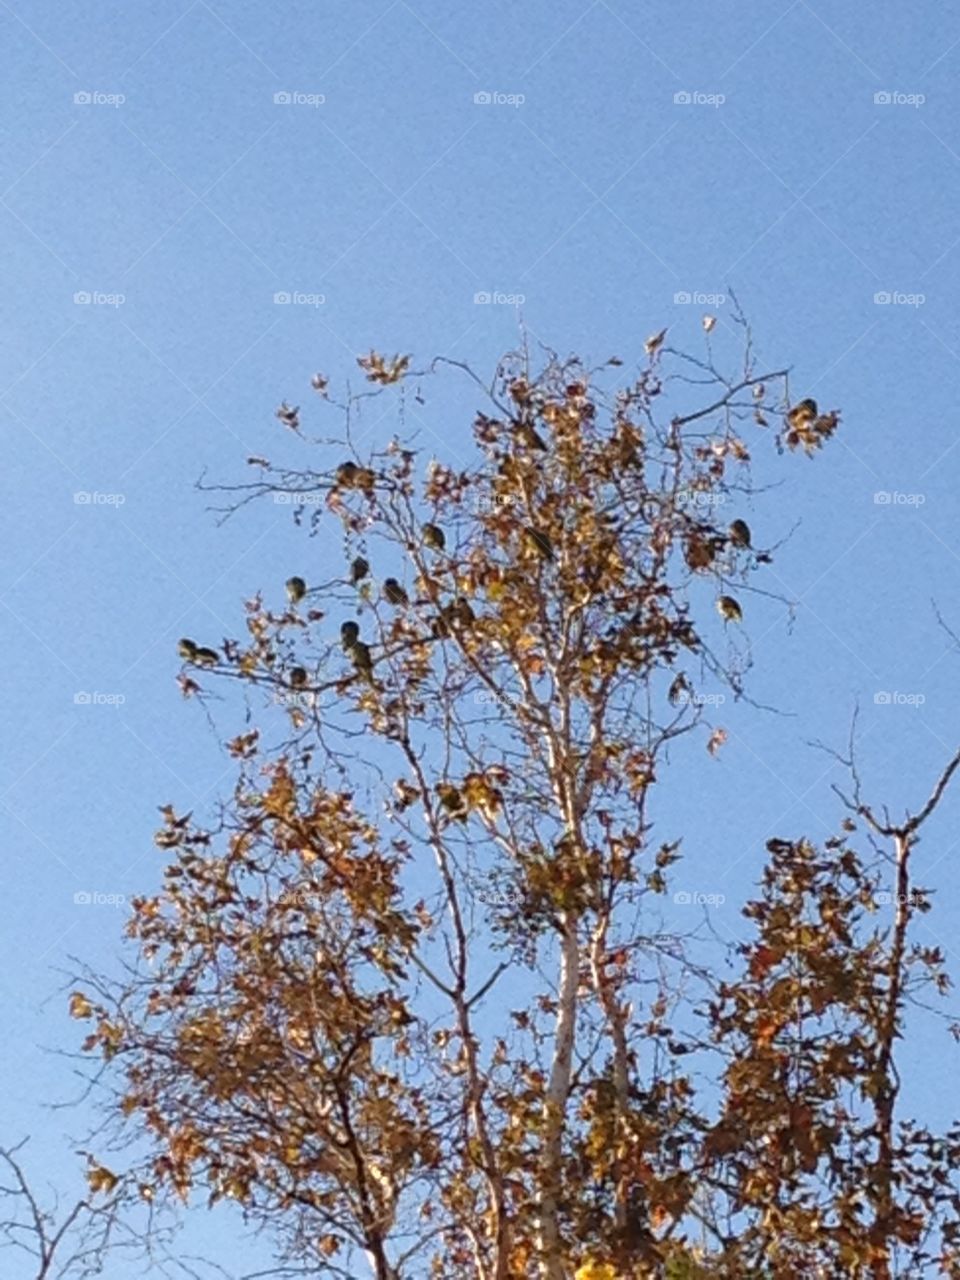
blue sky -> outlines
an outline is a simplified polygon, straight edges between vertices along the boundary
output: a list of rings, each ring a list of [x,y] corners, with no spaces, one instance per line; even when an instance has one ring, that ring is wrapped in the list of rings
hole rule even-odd
[[[777,459],[758,439],[757,477],[783,484],[747,514],[761,543],[778,541],[803,517],[766,584],[800,602],[792,632],[779,605],[759,600],[747,610],[756,697],[793,714],[786,720],[727,705],[718,717],[732,735],[719,761],[681,756],[678,769],[697,768],[696,790],[666,792],[659,817],[664,838],[687,835],[677,886],[727,895],[714,926],[732,934],[768,835],[827,835],[839,820],[830,761],[807,745],[814,737],[843,746],[855,701],[861,702],[861,763],[870,796],[897,809],[920,802],[960,736],[960,660],[933,618],[931,597],[960,632],[957,520],[960,251],[960,13],[946,5],[806,3],[628,3],[624,0],[527,0],[527,4],[368,0],[95,2],[2,0],[0,138],[0,411],[7,496],[0,509],[6,732],[0,741],[0,833],[6,861],[0,987],[9,1052],[0,1066],[0,1139],[34,1133],[34,1169],[65,1184],[62,1134],[81,1134],[85,1115],[44,1110],[76,1089],[69,1063],[49,1050],[75,1045],[57,975],[72,954],[109,966],[123,917],[116,906],[74,903],[75,893],[131,894],[155,882],[155,805],[204,810],[232,775],[198,708],[183,704],[174,682],[176,637],[236,634],[244,596],[337,560],[340,539],[305,541],[282,506],[252,509],[219,529],[193,483],[204,468],[222,479],[242,479],[247,453],[295,462],[301,456],[272,415],[281,399],[308,404],[311,373],[357,379],[353,357],[371,348],[466,359],[484,374],[517,338],[519,315],[537,339],[591,359],[638,356],[644,337],[668,324],[674,345],[697,350],[707,309],[728,335],[730,302],[700,307],[676,296],[736,292],[754,327],[762,363],[794,365],[793,388],[844,411],[841,436],[818,460]],[[922,877],[939,888],[926,939],[947,945],[960,923],[954,794],[917,855]],[[425,449],[466,457],[473,395],[451,380],[446,413],[434,402],[418,423]],[[953,1073],[955,1049],[939,1030],[918,1043],[928,1100]],[[228,1232],[202,1219],[193,1230],[227,1266],[237,1261]],[[373,409],[363,421],[368,440],[383,441],[396,425]],[[477,292],[524,296],[523,306],[475,303]],[[879,692],[920,695],[907,703],[874,704]],[[279,292],[315,299],[278,305]]]

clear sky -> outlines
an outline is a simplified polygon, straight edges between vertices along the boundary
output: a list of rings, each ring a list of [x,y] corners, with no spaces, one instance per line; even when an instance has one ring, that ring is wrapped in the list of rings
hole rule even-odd
[[[861,766],[871,799],[918,806],[960,738],[960,659],[934,621],[931,598],[960,633],[958,526],[960,338],[960,11],[946,3],[720,2],[383,0],[113,0],[0,0],[0,417],[5,495],[0,511],[4,724],[0,747],[0,839],[4,853],[0,983],[7,1051],[0,1065],[0,1141],[33,1133],[33,1171],[65,1186],[64,1134],[82,1134],[86,1113],[44,1110],[77,1090],[70,1062],[50,1051],[77,1044],[59,986],[70,955],[110,967],[123,911],[74,894],[129,895],[156,883],[156,804],[204,812],[232,775],[197,706],[184,705],[174,682],[179,634],[216,642],[242,628],[241,598],[296,571],[319,577],[340,554],[339,536],[307,542],[282,506],[254,508],[220,529],[192,484],[204,468],[220,479],[243,479],[248,453],[295,461],[301,456],[272,415],[281,398],[308,406],[314,370],[341,382],[368,348],[468,359],[483,374],[518,337],[517,305],[474,302],[477,292],[519,296],[530,333],[565,352],[636,358],[647,335],[668,324],[674,345],[697,349],[705,310],[727,331],[729,303],[699,306],[676,295],[736,293],[754,326],[763,363],[794,365],[793,388],[843,412],[841,435],[816,461],[776,459],[758,438],[758,477],[785,482],[747,514],[760,544],[778,541],[803,517],[765,585],[800,601],[792,632],[781,606],[758,599],[747,607],[756,697],[794,714],[787,720],[728,705],[717,718],[732,736],[717,762],[698,751],[696,788],[665,790],[657,833],[687,836],[675,887],[727,895],[712,923],[731,936],[768,836],[828,835],[840,819],[829,760],[806,744],[815,737],[842,747],[856,700],[861,703]],[[939,890],[923,936],[948,947],[960,924],[956,793],[918,852],[920,876]],[[941,1030],[928,1032],[907,1058],[924,1074],[917,1105],[943,1121],[936,1099],[956,1076],[955,1047]],[[451,382],[451,413],[423,416],[423,446],[465,457],[474,399]],[[229,1267],[255,1256],[201,1214],[192,1236]],[[363,429],[381,443],[397,424],[369,413]],[[919,697],[875,704],[879,692]]]

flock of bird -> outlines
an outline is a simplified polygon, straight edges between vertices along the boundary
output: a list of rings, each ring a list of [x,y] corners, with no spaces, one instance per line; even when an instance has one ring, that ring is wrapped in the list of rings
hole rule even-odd
[[[343,651],[350,657],[358,676],[372,683],[373,661],[370,646],[362,640],[358,623],[350,619],[341,625],[340,634]],[[465,627],[476,619],[466,598],[458,597],[456,601],[440,610],[432,625],[434,638],[449,636],[451,623]],[[344,461],[335,471],[337,486],[344,488],[372,490],[376,481],[376,472],[351,461]],[[185,663],[205,667],[215,666],[220,660],[217,651],[185,637],[179,640],[178,653]],[[555,555],[553,545],[548,535],[532,526],[523,526],[521,536],[524,546],[544,561],[552,561]],[[548,447],[531,422],[521,421],[514,426],[516,439],[521,446],[531,451],[546,452]],[[801,427],[815,420],[818,413],[816,401],[808,398],[799,402],[787,412],[787,421],[793,427]],[[739,550],[752,550],[752,532],[743,518],[736,518],[729,525],[727,536],[730,545]],[[406,607],[410,603],[408,593],[395,577],[386,577],[382,585],[382,597],[393,607]],[[423,547],[442,554],[446,547],[446,535],[436,523],[428,522],[420,527]],[[742,608],[732,596],[723,594],[716,601],[717,610],[725,622],[742,622]],[[308,593],[308,585],[302,577],[295,575],[286,580],[287,600],[295,607]],[[357,587],[370,576],[371,565],[359,554],[350,564],[349,583]],[[308,674],[303,667],[293,667],[288,676],[292,688],[302,688],[308,684]],[[286,410],[294,418],[297,410]]]

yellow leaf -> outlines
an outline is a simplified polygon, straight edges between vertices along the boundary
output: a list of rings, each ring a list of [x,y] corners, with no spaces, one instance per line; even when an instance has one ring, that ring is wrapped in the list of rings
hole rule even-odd
[[[78,1019],[89,1018],[93,1013],[93,1007],[89,1001],[82,993],[75,992],[70,996],[69,1011],[71,1016]]]

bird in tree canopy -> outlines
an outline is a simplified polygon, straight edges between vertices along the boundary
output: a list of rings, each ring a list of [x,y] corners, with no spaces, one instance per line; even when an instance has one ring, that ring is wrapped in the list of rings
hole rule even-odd
[[[657,354],[664,341],[667,332],[666,328],[647,338],[644,344],[645,351],[648,356],[653,357]]]
[[[390,577],[385,579],[383,585],[383,594],[385,599],[391,604],[397,606],[405,606],[410,602],[407,593],[395,578]]]
[[[209,666],[216,665],[219,661],[219,655],[216,650],[208,647],[198,647],[195,652],[193,660],[199,665]]]
[[[358,673],[372,683],[372,674],[373,666],[371,652],[369,646],[360,640],[356,640],[349,648],[349,652]]]
[[[299,406],[290,406],[284,401],[276,411],[275,416],[286,426],[293,430],[299,429]]]
[[[353,560],[350,570],[350,580],[353,585],[357,585],[361,581],[369,575],[370,567],[369,562],[360,555]]]
[[[336,484],[346,487],[352,487],[355,483],[360,469],[353,461],[346,461],[339,465],[336,472]]]
[[[422,528],[422,537],[423,545],[429,548],[439,551],[443,551],[446,545],[444,532],[436,524],[430,523],[425,523]]]
[[[787,414],[788,423],[792,426],[801,426],[810,422],[818,417],[818,409],[817,402],[811,398],[806,398],[797,403]]]
[[[187,662],[195,660],[197,651],[197,644],[191,639],[183,637],[178,642],[178,652],[180,657]]]
[[[341,638],[344,649],[349,649],[359,640],[360,630],[359,626],[355,621],[347,620],[341,626],[340,630]]]
[[[717,601],[717,607],[718,611],[725,621],[742,622],[742,611],[740,605],[733,597],[726,595],[721,595]]]
[[[553,546],[549,536],[531,526],[525,526],[523,532],[525,546],[544,560],[552,560],[554,556]]]
[[[304,579],[298,576],[291,576],[286,582],[286,593],[289,600],[292,604],[296,604],[305,596],[307,589]]]
[[[467,808],[462,793],[456,786],[450,783],[442,782],[437,785],[437,795],[443,808],[450,817],[462,822],[466,822]]]
[[[749,527],[745,521],[741,519],[736,519],[729,525],[729,533],[730,541],[736,546],[746,548],[751,547],[751,532]]]
[[[519,421],[515,427],[515,435],[518,442],[527,449],[543,452],[547,451],[547,444],[535,429],[532,424],[526,421]]]
[[[476,616],[468,600],[464,596],[459,596],[449,610],[449,617],[460,626],[464,628],[468,627],[476,621]]]
[[[290,669],[289,676],[289,683],[292,688],[302,688],[307,684],[308,674],[306,670],[298,665]]]

